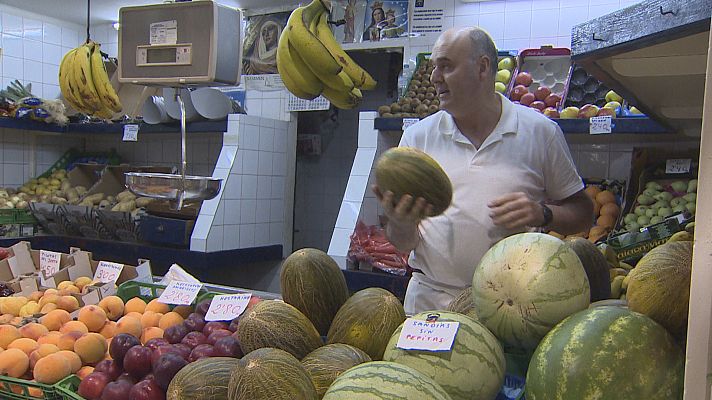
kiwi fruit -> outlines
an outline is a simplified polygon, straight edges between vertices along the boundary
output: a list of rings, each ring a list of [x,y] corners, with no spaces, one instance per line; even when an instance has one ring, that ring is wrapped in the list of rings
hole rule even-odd
[[[383,116],[386,113],[390,113],[391,111],[391,107],[389,106],[385,106],[385,105],[384,106],[380,106],[377,110],[379,115]]]

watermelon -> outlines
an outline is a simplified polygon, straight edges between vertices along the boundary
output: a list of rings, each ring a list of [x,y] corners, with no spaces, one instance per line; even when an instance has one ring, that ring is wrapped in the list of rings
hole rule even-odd
[[[308,373],[299,361],[290,354],[282,350],[271,348],[261,348],[248,354],[239,361],[230,378],[228,386],[228,400],[317,400],[318,396]]]
[[[271,347],[285,350],[300,360],[310,352],[323,345],[321,337],[308,318],[291,305],[277,300],[268,300],[257,303],[243,314],[238,322],[237,333],[243,353],[247,354],[257,349],[265,347]]]
[[[170,382],[166,395],[166,400],[221,400],[226,398],[228,393],[228,383],[234,369],[238,363],[238,359],[225,357],[208,357],[191,363],[180,369]]]
[[[393,332],[405,319],[405,312],[402,304],[394,295],[382,288],[367,288],[356,293],[338,310],[327,335],[328,343],[345,343],[365,351],[373,360],[381,360],[387,344]]]
[[[610,268],[606,258],[596,246],[588,240],[578,237],[569,237],[563,241],[572,248],[579,258],[586,272],[590,287],[590,301],[594,302],[611,298],[611,293],[610,276],[609,272]]]
[[[321,335],[325,336],[336,313],[343,304],[349,298],[349,293],[343,273],[334,260],[321,250],[310,248],[305,248],[296,251],[286,258],[282,265],[280,279],[283,300],[297,308],[313,323]]]
[[[667,243],[654,248],[644,256],[630,273],[629,282],[626,294],[629,308],[633,311],[643,313],[662,325],[671,333],[678,338],[684,338],[687,327],[690,293],[693,243],[689,241],[677,241]]]
[[[466,315],[476,320],[478,319],[476,311],[474,307],[472,296],[472,287],[467,287],[454,299],[449,304],[445,310],[455,312]]]
[[[517,350],[533,350],[546,333],[564,318],[589,306],[590,290],[586,273],[576,253],[561,240],[550,235],[539,233],[521,233],[502,239],[486,252],[475,271],[473,278],[473,302],[480,321],[502,341],[507,352],[511,348]]]
[[[388,150],[382,154],[377,163],[375,169],[377,184],[382,193],[389,191],[393,192],[394,202],[398,202],[403,195],[410,195],[416,198],[422,197],[433,206],[433,216],[441,215],[450,205],[453,191],[450,179],[435,159],[418,149],[407,147],[396,147]]]
[[[410,367],[396,363],[383,361],[378,361],[361,364],[350,369],[338,377],[327,391],[322,400],[452,400],[448,393],[430,378]]]
[[[330,344],[319,348],[310,353],[302,360],[302,364],[310,375],[318,394],[319,398],[322,398],[327,390],[338,376],[347,370],[359,364],[371,361],[371,358],[365,353],[359,349],[349,345],[343,344]]]
[[[663,327],[644,315],[617,306],[602,306],[584,310],[569,317],[549,332],[536,349],[527,371],[525,396],[527,400],[575,399],[580,400],[608,399],[623,400],[665,400],[682,399],[684,371],[684,355],[671,336]]]
[[[431,320],[437,315],[436,322],[459,322],[459,327],[451,351],[442,351],[436,352],[399,349],[397,345],[403,325],[396,329],[384,353],[384,360],[409,366],[430,377],[444,389],[453,400],[494,399],[502,386],[505,374],[505,357],[500,344],[495,336],[481,324],[471,318],[461,314],[442,311],[431,311],[418,314],[411,318],[422,321]]]

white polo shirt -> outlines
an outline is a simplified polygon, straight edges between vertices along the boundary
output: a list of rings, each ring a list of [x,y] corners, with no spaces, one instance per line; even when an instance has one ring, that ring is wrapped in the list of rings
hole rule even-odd
[[[523,192],[536,201],[565,199],[583,189],[583,183],[577,172],[562,132],[557,124],[532,109],[514,104],[500,94],[502,113],[498,124],[478,149],[460,132],[451,115],[444,111],[436,113],[409,127],[403,134],[400,145],[417,148],[427,153],[440,163],[454,185],[452,205],[442,215],[423,220],[419,227],[421,240],[410,256],[409,263],[414,268],[422,270],[426,278],[439,284],[459,288],[470,286],[474,271],[485,252],[499,240],[517,232],[495,226],[490,216],[489,202],[508,193]]]

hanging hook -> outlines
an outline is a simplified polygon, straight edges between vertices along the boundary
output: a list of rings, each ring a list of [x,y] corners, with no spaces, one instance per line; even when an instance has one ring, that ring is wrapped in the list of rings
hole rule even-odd
[[[86,43],[89,43],[91,39],[90,38],[90,8],[91,0],[87,0],[87,15],[86,34]]]

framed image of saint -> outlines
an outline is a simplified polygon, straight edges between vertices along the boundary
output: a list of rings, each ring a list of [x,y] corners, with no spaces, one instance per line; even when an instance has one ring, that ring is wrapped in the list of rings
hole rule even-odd
[[[276,60],[277,44],[283,29],[291,12],[278,13],[254,16],[248,18],[245,30],[245,34],[243,45],[242,73],[246,75],[273,74],[278,73]]]
[[[390,0],[386,1],[376,0],[369,0],[366,9],[365,27],[362,37],[362,41],[375,41],[403,37],[408,35],[408,0]]]

